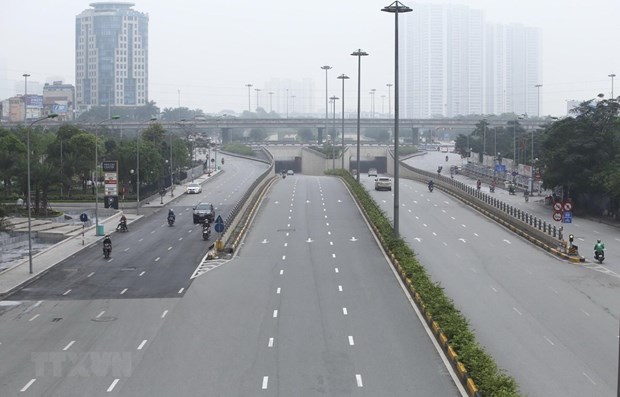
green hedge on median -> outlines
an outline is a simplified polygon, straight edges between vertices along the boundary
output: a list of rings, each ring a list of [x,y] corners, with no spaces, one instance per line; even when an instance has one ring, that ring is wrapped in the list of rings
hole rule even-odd
[[[417,261],[415,254],[402,238],[396,239],[393,234],[393,226],[386,215],[371,197],[367,191],[349,172],[341,170],[329,170],[326,174],[340,176],[346,183],[368,215],[370,221],[378,231],[382,238],[388,251],[392,253],[404,270],[427,309],[448,339],[449,343],[458,355],[458,360],[464,364],[470,376],[478,388],[481,396],[488,397],[520,397],[516,381],[499,368],[493,359],[476,340],[467,320],[457,308],[438,283],[433,282],[423,266]]]

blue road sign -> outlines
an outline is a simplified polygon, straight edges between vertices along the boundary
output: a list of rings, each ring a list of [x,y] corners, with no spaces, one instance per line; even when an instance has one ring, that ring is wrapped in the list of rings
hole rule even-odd
[[[215,231],[218,233],[222,233],[224,230],[224,224],[223,220],[219,214],[215,221]]]
[[[88,215],[86,213],[82,213],[80,216],[80,220],[83,222],[87,222],[88,220]]]
[[[506,166],[503,164],[496,164],[495,167],[495,171],[498,172],[506,172]]]
[[[563,217],[562,222],[565,223],[572,223],[572,212],[570,211],[567,211],[563,212]]]

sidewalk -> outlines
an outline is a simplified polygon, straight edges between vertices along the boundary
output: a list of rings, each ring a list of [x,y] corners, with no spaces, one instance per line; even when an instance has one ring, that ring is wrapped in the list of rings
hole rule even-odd
[[[29,258],[14,266],[0,273],[0,299],[4,299],[9,295],[39,278],[65,259],[95,244],[100,244],[104,237],[96,235],[96,224],[67,234],[67,238],[32,256],[32,273],[30,273],[30,263]],[[176,186],[171,197],[169,190],[165,196],[155,195],[142,202],[141,208],[156,208],[165,206],[185,194],[185,184]],[[125,208],[125,212],[119,210],[115,214],[104,219],[99,218],[99,225],[104,227],[104,235],[116,233],[115,229],[122,214],[126,215],[128,225],[138,220],[144,216],[130,213],[131,208]],[[204,174],[200,177],[194,178],[194,182],[201,184],[220,173],[220,170],[208,176]]]

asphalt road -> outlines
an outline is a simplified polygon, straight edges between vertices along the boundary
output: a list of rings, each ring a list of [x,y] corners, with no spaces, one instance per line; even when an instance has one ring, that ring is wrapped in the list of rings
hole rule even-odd
[[[196,395],[213,396],[349,396],[458,395],[458,391],[372,235],[342,184],[336,178],[296,176],[279,179],[267,197],[236,258],[216,269],[197,278],[183,299],[177,304],[131,377],[123,381],[119,391],[124,396],[192,396]]]
[[[0,301],[0,356],[6,359],[0,360],[0,396],[28,395],[37,396],[86,396],[107,395],[117,387],[113,380],[129,377],[141,362],[143,353],[158,334],[167,317],[192,285],[191,278],[210,244],[202,240],[200,227],[192,223],[191,208],[197,201],[205,199],[213,202],[217,213],[224,216],[267,165],[250,161],[231,158],[227,159],[224,173],[204,184],[202,194],[189,196],[181,195],[172,206],[177,214],[177,221],[172,228],[167,225],[165,208],[131,225],[128,234],[113,233],[114,249],[110,261],[103,259],[100,245],[88,248],[65,261],[27,288],[11,296],[11,301]]]
[[[620,279],[616,273],[592,264],[581,265],[562,261],[537,248],[437,189],[430,194],[425,184],[401,179],[400,233],[409,243],[434,280],[439,282],[470,322],[479,340],[502,367],[517,379],[525,395],[540,396],[615,396],[618,369],[618,324]],[[393,209],[393,196],[388,192],[375,192],[370,193],[391,217]],[[410,160],[436,168],[437,159],[431,158]],[[374,178],[360,178],[370,189]],[[583,227],[590,226],[587,220],[578,220]],[[618,230],[610,230],[614,238],[618,238]]]

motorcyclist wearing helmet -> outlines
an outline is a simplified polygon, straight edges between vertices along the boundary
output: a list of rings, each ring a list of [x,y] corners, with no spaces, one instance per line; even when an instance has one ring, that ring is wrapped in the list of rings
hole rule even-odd
[[[105,252],[106,247],[110,246],[109,247],[111,252],[112,246],[112,242],[109,234],[106,234],[104,239],[103,242],[103,248]]]
[[[596,256],[600,255],[600,254],[604,253],[605,248],[604,243],[603,244],[599,238],[594,246],[594,251]]]
[[[173,218],[171,219],[175,220],[175,214],[172,208],[170,208],[168,212],[168,218]]]
[[[428,186],[429,190],[433,188],[434,187],[434,183],[432,179],[428,181]]]

